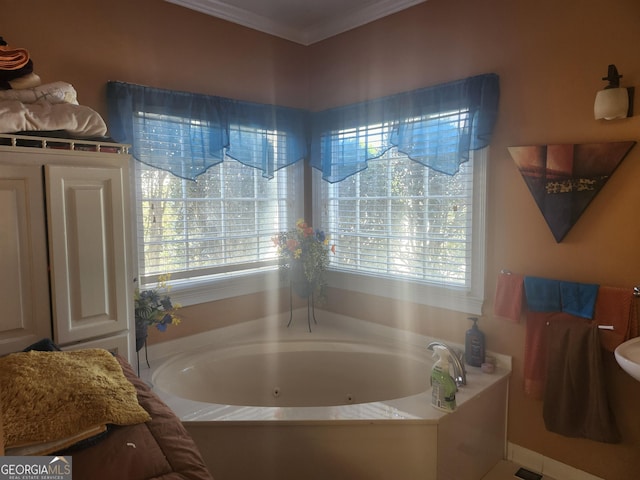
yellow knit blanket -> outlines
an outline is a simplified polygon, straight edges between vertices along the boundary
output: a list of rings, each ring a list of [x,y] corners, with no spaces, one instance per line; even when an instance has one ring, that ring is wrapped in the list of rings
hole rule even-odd
[[[100,348],[66,352],[43,352],[35,351],[16,353],[0,358],[0,409],[4,431],[5,448],[53,441],[73,436],[97,426],[108,424],[125,425],[140,423],[150,420],[150,416],[138,403],[135,387],[127,380],[118,362],[108,351]]]

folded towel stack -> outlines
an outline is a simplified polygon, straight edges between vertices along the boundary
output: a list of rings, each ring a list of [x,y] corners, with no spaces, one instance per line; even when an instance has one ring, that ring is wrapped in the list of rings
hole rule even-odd
[[[6,45],[0,45],[0,69],[7,70],[17,70],[26,66],[30,58],[29,53],[26,49],[20,48],[13,48]]]
[[[60,81],[42,85],[40,77],[33,72],[33,62],[27,49],[11,47],[0,36],[0,133],[15,133],[63,131],[72,138],[95,138],[104,137],[107,133],[107,127],[101,116],[94,110],[78,103],[76,91],[72,85]]]
[[[16,88],[28,88],[40,85],[40,79],[37,75],[33,73],[33,62],[28,51],[23,48],[18,48],[10,46],[0,36],[0,90],[4,90]]]

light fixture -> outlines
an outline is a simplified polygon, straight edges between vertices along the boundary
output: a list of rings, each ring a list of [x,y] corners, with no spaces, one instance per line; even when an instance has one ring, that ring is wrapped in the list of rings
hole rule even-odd
[[[606,80],[610,83],[602,90],[597,92],[594,107],[594,113],[595,119],[604,119],[608,120],[625,118],[633,115],[633,99],[634,87],[624,88],[620,87],[620,79],[623,75],[619,75],[615,65],[608,65],[608,76],[601,79]]]

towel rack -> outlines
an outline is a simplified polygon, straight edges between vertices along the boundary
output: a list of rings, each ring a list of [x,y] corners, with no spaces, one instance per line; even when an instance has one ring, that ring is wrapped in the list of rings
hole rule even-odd
[[[633,295],[636,297],[640,297],[640,286],[635,286],[633,289]]]

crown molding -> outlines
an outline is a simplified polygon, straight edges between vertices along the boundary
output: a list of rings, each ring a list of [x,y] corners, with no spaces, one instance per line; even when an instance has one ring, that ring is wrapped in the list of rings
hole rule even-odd
[[[427,0],[379,0],[365,7],[345,12],[339,12],[330,21],[318,23],[306,28],[289,25],[218,0],[165,0],[165,1],[256,30],[307,46],[363,25],[426,1]]]
[[[339,15],[335,15],[331,21],[319,23],[313,26],[305,31],[302,44],[309,45],[361,26],[403,10],[426,1],[427,0],[380,0],[363,8],[348,12],[343,12]]]

